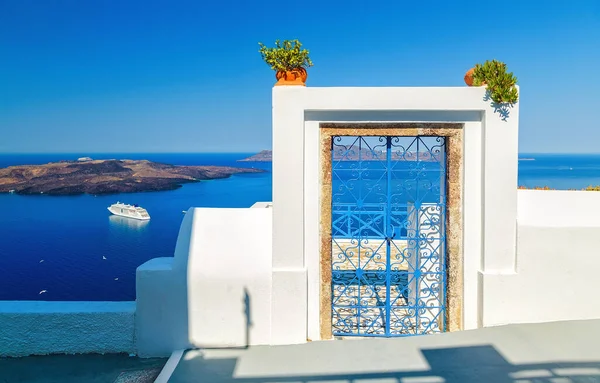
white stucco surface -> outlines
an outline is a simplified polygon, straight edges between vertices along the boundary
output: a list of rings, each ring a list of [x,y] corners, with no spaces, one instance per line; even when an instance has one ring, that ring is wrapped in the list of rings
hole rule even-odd
[[[218,347],[291,344],[320,339],[320,177],[324,164],[320,163],[320,123],[325,122],[460,122],[464,128],[462,179],[449,181],[462,182],[463,256],[463,330],[502,324],[600,318],[600,306],[594,304],[594,294],[600,287],[598,279],[584,275],[585,271],[599,269],[600,258],[595,256],[600,243],[600,192],[517,191],[518,149],[518,103],[505,121],[484,98],[486,90],[478,88],[328,88],[276,87],[273,91],[273,203],[257,202],[252,209],[189,209],[181,226],[174,259],[155,259],[138,268],[137,346],[142,356],[167,355],[173,350],[194,347]]]
[[[596,302],[596,294],[600,289],[600,279],[593,276],[593,271],[600,268],[600,259],[598,252],[600,243],[600,193],[579,191],[550,191],[518,190],[518,227],[517,260],[515,273],[503,275],[487,275],[483,280],[483,325],[487,326],[511,323],[521,323],[600,318],[600,306]]]
[[[518,150],[518,104],[504,121],[484,98],[484,88],[328,88],[276,87],[273,91],[273,202],[258,202],[248,209],[189,208],[182,222],[173,257],[152,259],[139,267],[136,274],[137,302],[0,302],[0,356],[54,353],[117,352],[137,352],[142,357],[169,356],[175,350],[303,343],[320,339],[320,221],[320,177],[324,164],[320,163],[320,123],[325,122],[461,122],[464,130],[462,179],[463,193],[461,211],[463,222],[463,329],[521,323],[600,318],[600,305],[595,304],[595,293],[600,290],[600,280],[589,273],[600,268],[600,192],[517,190]]]
[[[273,326],[283,328],[288,317],[282,314],[296,309],[295,315],[308,317],[306,328],[289,329],[286,339],[301,340],[306,330],[306,338],[313,340],[320,339],[319,325],[320,309],[319,305],[320,203],[320,150],[319,130],[321,122],[446,122],[464,123],[463,200],[462,212],[464,225],[463,240],[464,276],[463,329],[472,329],[481,325],[482,294],[480,288],[486,275],[514,274],[516,255],[517,179],[518,155],[518,104],[511,110],[508,118],[504,121],[485,98],[485,89],[464,87],[450,88],[341,88],[275,87],[273,91],[273,275],[281,271],[298,276],[288,282],[296,285],[286,287],[294,291],[307,290],[306,314],[298,310],[304,308],[299,301],[282,300],[272,303]],[[273,336],[271,344],[286,344],[277,342],[279,336]]]
[[[252,344],[269,344],[271,332],[271,209],[251,208],[247,209],[195,209],[194,231],[188,262],[188,310],[190,342],[197,347],[234,347]]]
[[[237,383],[241,382],[334,383],[569,383],[598,382],[600,377],[600,349],[597,344],[600,333],[600,320],[532,324],[522,324],[436,335],[389,339],[357,339],[284,346],[257,347],[241,350],[191,350],[186,352],[170,379],[170,383]]]
[[[518,190],[518,222],[520,226],[561,227],[596,227],[600,226],[600,192],[582,191],[552,190]]]
[[[173,350],[190,346],[187,329],[188,325],[187,314],[187,294],[185,269],[176,270],[173,268],[174,258],[170,257],[152,259],[138,267],[136,274],[136,292],[137,304],[136,327],[136,347],[140,357],[169,356]],[[187,228],[184,221],[182,229]]]
[[[136,272],[136,298],[137,304],[136,327],[136,346],[140,357],[169,356],[173,350],[184,349],[191,347],[189,336],[188,303],[188,262],[190,254],[198,242],[194,238],[194,233],[197,215],[197,209],[189,208],[181,223],[173,257],[155,258],[139,266]]]
[[[39,355],[58,353],[74,354],[79,353],[135,353],[134,338],[134,328],[135,302],[53,302],[31,301],[2,301],[0,305],[0,356],[16,356]]]
[[[173,350],[195,347],[230,347],[269,343],[271,334],[271,223],[272,209],[268,208],[270,204],[265,202],[246,209],[189,208],[183,220],[179,233],[174,258],[156,258],[140,266],[137,271],[137,327],[136,332],[137,346],[140,356],[169,356]]]

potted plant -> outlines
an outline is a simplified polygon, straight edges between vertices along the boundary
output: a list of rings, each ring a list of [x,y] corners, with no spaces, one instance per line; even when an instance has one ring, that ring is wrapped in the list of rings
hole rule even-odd
[[[276,86],[285,85],[299,85],[304,86],[307,78],[307,71],[305,69],[314,65],[309,57],[309,51],[305,49],[301,49],[302,45],[298,40],[285,40],[282,42],[276,39],[274,48],[269,48],[259,42],[260,47],[259,51],[263,59],[272,69],[276,71],[276,77],[277,81]]]
[[[489,97],[497,104],[513,104],[517,102],[519,95],[516,87],[517,79],[512,72],[507,72],[505,63],[495,60],[487,61],[483,64],[477,64],[466,73],[465,78],[466,84],[470,86],[486,86],[489,93]]]

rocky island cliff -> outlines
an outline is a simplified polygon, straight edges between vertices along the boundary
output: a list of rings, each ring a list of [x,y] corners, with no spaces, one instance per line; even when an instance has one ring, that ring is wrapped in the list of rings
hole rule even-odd
[[[241,168],[214,166],[179,166],[153,162],[145,160],[87,160],[85,161],[66,161],[37,165],[12,166],[5,168],[0,168],[0,193],[12,192],[22,194],[74,195],[81,194],[105,194],[171,190],[181,187],[183,184],[205,180],[226,178],[234,174],[243,173],[261,173],[265,170],[250,168]]]

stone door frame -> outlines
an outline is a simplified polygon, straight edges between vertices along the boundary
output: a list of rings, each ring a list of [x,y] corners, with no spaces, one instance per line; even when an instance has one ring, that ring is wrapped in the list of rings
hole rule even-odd
[[[447,200],[446,217],[446,271],[447,275],[446,286],[446,331],[457,331],[462,329],[463,301],[463,252],[462,248],[463,230],[462,218],[463,158],[463,140],[464,124],[460,123],[320,123],[320,182],[321,186],[320,201],[320,292],[320,335],[323,340],[332,339],[331,254],[331,200],[332,196],[331,145],[333,136],[400,136],[404,137],[421,136],[437,136],[446,138],[446,167],[447,175],[446,186]]]

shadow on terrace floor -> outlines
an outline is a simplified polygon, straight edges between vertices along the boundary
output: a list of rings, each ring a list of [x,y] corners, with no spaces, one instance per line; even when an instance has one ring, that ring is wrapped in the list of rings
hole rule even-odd
[[[291,370],[305,370],[307,374],[264,373],[270,370],[269,365],[274,362],[267,357],[262,358],[260,353],[247,357],[243,354],[236,357],[205,358],[201,350],[189,351],[177,368],[169,383],[196,382],[227,383],[371,383],[379,382],[392,383],[581,383],[600,382],[600,361],[588,362],[561,362],[526,364],[511,364],[491,345],[449,348],[421,349],[420,351],[429,368],[411,366],[409,362],[404,365],[401,351],[395,364],[400,367],[400,371],[369,371],[369,366],[378,362],[360,355],[347,359],[348,370],[357,371],[356,366],[365,365],[365,373],[345,373],[334,368],[328,369],[327,355],[316,358],[319,365],[315,370],[315,356],[304,353],[296,353],[297,359],[285,361],[291,366]],[[381,352],[395,352],[392,348]],[[339,357],[331,356],[339,364]],[[282,371],[280,364],[274,371]],[[311,369],[322,372],[311,373]]]
[[[110,354],[60,355],[31,356],[18,358],[0,358],[0,383],[106,383],[137,382],[141,383],[152,382],[160,372],[166,362],[165,358],[142,359],[135,357],[130,357],[126,354]]]

